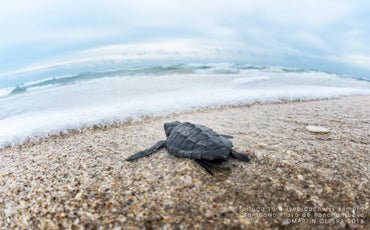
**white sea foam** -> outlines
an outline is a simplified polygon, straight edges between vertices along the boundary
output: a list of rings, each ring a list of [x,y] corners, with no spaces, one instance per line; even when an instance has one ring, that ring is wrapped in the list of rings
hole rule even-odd
[[[328,98],[349,95],[370,94],[370,82],[342,78],[335,75],[318,72],[305,72],[263,71],[256,69],[247,69],[231,74],[217,74],[208,70],[190,74],[176,74],[141,76],[131,76],[102,78],[54,87],[45,87],[41,90],[28,91],[8,97],[0,98],[0,146],[18,144],[30,138],[38,138],[70,129],[76,129],[97,124],[121,121],[130,118],[136,119],[145,116],[156,116],[173,112],[180,112],[204,107],[239,104],[247,104],[257,102],[272,102],[281,100],[312,99]]]
[[[6,87],[8,88],[4,88],[0,89],[0,97],[2,97],[6,96],[10,94],[14,88],[12,87]]]
[[[252,82],[262,81],[269,80],[270,80],[270,78],[266,76],[258,76],[254,77],[249,77],[237,78],[231,81],[236,85],[241,85],[248,84]]]

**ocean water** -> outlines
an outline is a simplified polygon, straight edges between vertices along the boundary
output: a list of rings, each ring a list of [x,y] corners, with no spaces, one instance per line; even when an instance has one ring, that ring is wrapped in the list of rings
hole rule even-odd
[[[283,100],[305,100],[331,98],[352,95],[370,95],[370,82],[366,80],[346,77],[324,72],[276,67],[257,67],[246,65],[226,63],[216,64],[186,64],[161,66],[135,67],[95,72],[86,72],[78,74],[58,75],[30,81],[19,82],[14,85],[5,84],[0,90],[0,147],[18,144],[28,140],[42,138],[49,135],[95,125],[124,121],[130,119],[139,119],[144,116],[157,116],[175,112],[180,112],[207,107],[216,107],[226,105],[234,105],[275,102]]]

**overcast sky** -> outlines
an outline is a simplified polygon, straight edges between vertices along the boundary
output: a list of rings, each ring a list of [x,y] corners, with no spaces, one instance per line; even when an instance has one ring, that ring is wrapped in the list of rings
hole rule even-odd
[[[132,58],[149,51],[148,58],[157,58],[167,52],[182,55],[188,58],[192,55],[226,61],[231,59],[255,65],[276,65],[301,68],[310,68],[361,76],[370,76],[370,2],[365,0],[313,0],[307,1],[285,0],[215,0],[211,1],[189,0],[74,0],[53,1],[49,0],[14,0],[0,2],[0,74],[69,63]]]

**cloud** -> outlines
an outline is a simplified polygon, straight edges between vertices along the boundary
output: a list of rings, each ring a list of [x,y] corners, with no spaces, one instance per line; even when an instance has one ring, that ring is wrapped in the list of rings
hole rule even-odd
[[[329,48],[330,46],[319,36],[317,34],[311,33],[307,31],[302,30],[297,32],[294,37],[296,39],[303,44],[316,49],[325,50]]]
[[[36,64],[1,74],[0,77],[4,77],[15,76],[21,74],[40,72],[45,71],[72,66],[79,66],[80,68],[86,66],[99,65],[107,63],[123,63],[141,61],[156,61],[161,60],[165,61],[174,60],[214,60],[218,58],[222,58],[225,60],[239,58],[236,56],[241,54],[237,51],[249,49],[241,43],[233,42],[228,42],[222,43],[210,40],[172,39],[173,40],[123,44],[110,45],[79,51],[72,55],[56,60]]]
[[[168,43],[182,40],[203,41],[210,41],[215,44],[242,44],[243,48],[228,46],[236,51],[244,52],[248,61],[255,58],[255,62],[259,61],[263,64],[289,63],[293,65],[300,65],[307,57],[319,61],[326,57],[328,61],[338,62],[334,57],[347,57],[348,64],[362,69],[361,58],[350,57],[354,53],[362,53],[366,56],[370,55],[370,51],[367,44],[370,29],[367,23],[370,19],[367,13],[370,8],[370,4],[363,0],[321,0],[303,1],[283,0],[223,0],[209,1],[187,0],[164,0],[159,2],[152,0],[110,0],[104,1],[92,0],[73,1],[35,0],[31,2],[24,0],[5,1],[0,4],[0,69],[5,72],[39,63],[56,62],[81,55],[99,47],[116,47],[129,46],[141,49],[135,44],[156,44],[161,41]],[[282,60],[284,56],[294,57],[295,61]],[[106,50],[104,57],[116,55]],[[201,42],[192,43],[197,50]]]
[[[363,69],[368,70],[370,70],[370,55],[368,54],[348,54],[350,55],[346,55],[333,57],[329,58],[332,59],[334,61],[348,65],[349,65]]]

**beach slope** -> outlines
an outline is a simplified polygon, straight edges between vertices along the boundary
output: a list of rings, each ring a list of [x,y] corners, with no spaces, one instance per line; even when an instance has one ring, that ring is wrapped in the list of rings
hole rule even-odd
[[[102,127],[91,128],[0,150],[0,226],[5,229],[13,228],[50,229],[81,227],[88,229],[118,229],[141,228],[218,229],[243,228],[254,229],[286,227],[292,229],[321,228],[370,228],[370,168],[370,96],[354,96],[328,100],[268,104],[210,109],[141,120]],[[126,162],[125,158],[165,138],[163,123],[171,120],[187,121],[204,124],[220,133],[232,135],[235,149],[250,155],[251,163],[245,163],[233,159],[223,165],[211,176],[192,160],[175,158],[164,150],[135,162]],[[330,133],[315,133],[306,129],[310,125],[328,128]]]

